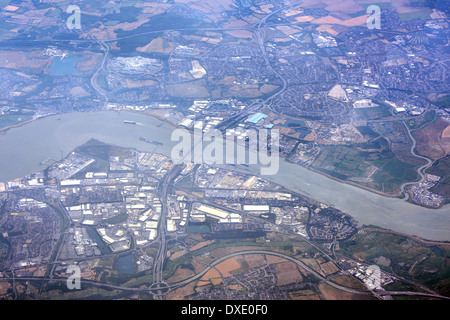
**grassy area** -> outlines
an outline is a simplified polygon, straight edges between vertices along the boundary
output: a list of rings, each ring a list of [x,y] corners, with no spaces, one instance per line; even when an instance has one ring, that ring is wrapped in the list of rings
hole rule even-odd
[[[168,94],[175,97],[188,98],[205,98],[211,96],[206,88],[206,82],[203,80],[199,80],[197,81],[178,83],[174,84],[166,85],[166,87]]]
[[[166,259],[163,270],[163,279],[168,279],[172,277],[175,273],[178,267],[181,266],[186,265],[190,265],[192,257],[192,255],[190,254],[186,254],[174,260],[174,261]]]
[[[97,158],[102,160],[109,161],[109,154],[112,147],[112,146],[103,143],[94,139],[91,139],[83,145],[77,148],[76,151],[80,152],[90,157]]]
[[[162,33],[157,31],[172,29],[194,27],[206,27],[210,25],[199,19],[186,18],[182,16],[163,14],[152,16],[151,20],[132,30],[126,31],[120,29],[116,31],[118,38],[124,38],[117,42],[117,45],[120,49],[122,53],[130,53],[135,51],[137,47],[141,47],[146,45],[155,38],[159,37]],[[123,21],[122,14],[122,8],[120,14],[105,16],[112,20],[118,20]],[[125,38],[124,37],[138,34],[142,34],[142,35]],[[132,16],[132,12],[130,9],[130,13]],[[134,14],[134,19],[137,17]]]
[[[110,224],[116,224],[124,222],[127,220],[127,214],[125,213],[123,213],[105,220],[104,221],[105,223]]]
[[[100,160],[96,160],[96,161],[86,167],[82,170],[78,172],[71,178],[76,179],[84,179],[86,175],[86,173],[91,172],[108,172],[109,168],[109,163],[108,161]]]
[[[111,20],[113,21],[108,21],[103,24],[106,26],[113,26],[121,22],[117,20]]]
[[[373,130],[370,126],[360,126],[355,128],[367,139],[371,139],[375,138],[379,136],[379,134],[374,131]]]
[[[0,235],[0,268],[3,268],[3,264],[9,254],[9,247],[8,243],[4,239],[2,235]]]
[[[432,110],[425,113],[419,117],[417,118],[407,120],[406,123],[410,129],[417,129],[425,125],[430,123],[435,117],[436,116],[436,112],[433,110]]]
[[[30,115],[15,115],[9,114],[11,115],[4,115],[0,116],[0,129],[3,128],[10,126],[17,125],[24,122],[28,121],[32,119],[32,116]]]
[[[314,163],[314,167],[320,168],[320,170],[325,170],[330,172],[330,174],[334,175],[338,178],[342,179],[345,177],[363,176],[370,165],[366,161],[367,155],[360,151],[354,148],[346,146],[322,146],[322,152]]]
[[[140,276],[124,284],[125,287],[133,288],[134,287],[138,287],[142,285],[151,285],[153,281],[153,276],[150,274],[147,274]]]
[[[381,10],[388,9],[392,9],[392,5],[391,2],[375,2],[371,3],[359,3],[359,4],[363,9],[364,10],[353,13],[348,14],[352,17],[359,17],[363,15],[367,14],[367,8],[372,5],[376,5],[376,6],[380,7]]]
[[[432,192],[450,198],[450,156],[445,157],[445,158],[437,160],[426,172],[430,174],[436,175],[442,177],[438,184],[434,186],[429,190]]]
[[[394,158],[386,158],[374,162],[374,165],[382,169],[377,172],[373,177],[374,181],[380,184],[384,184],[386,191],[390,192],[393,186],[394,185],[398,185],[408,181],[414,181],[418,179],[418,176],[413,165],[403,162]]]
[[[97,82],[99,86],[105,90],[109,90],[108,84],[106,78],[107,77],[103,74],[100,74],[97,78]]]
[[[110,299],[115,297],[124,293],[119,290],[105,289],[92,285],[84,283],[81,286],[81,290],[72,290],[68,289],[65,282],[56,282],[52,283],[48,282],[45,285],[41,299],[58,299],[62,300],[85,299],[98,299],[96,300],[105,299]]]
[[[109,172],[110,165],[109,160],[110,156],[129,157],[130,155],[130,151],[118,147],[114,147],[103,143],[94,139],[91,139],[83,145],[77,148],[76,151],[81,153],[87,156],[94,158],[96,161],[91,164],[76,174],[73,178],[84,178],[87,172]]]
[[[3,21],[0,21],[0,29],[6,30],[10,30],[16,27],[17,27],[17,25]]]
[[[359,118],[361,119],[370,120],[382,119],[391,116],[390,111],[389,113],[389,108],[383,105],[381,105],[377,107],[367,108],[358,108],[353,110],[354,115]]]
[[[208,225],[195,225],[190,224],[187,228],[187,233],[208,233],[212,231]]]
[[[398,14],[401,21],[407,21],[416,19],[420,19],[424,20],[431,19],[430,15],[432,12],[433,11],[429,8],[424,8],[423,10],[412,12]]]
[[[443,108],[450,108],[450,95],[446,95],[438,99],[434,102],[438,107]]]
[[[407,279],[424,285],[444,295],[450,295],[450,250],[443,245],[426,245],[422,243],[400,235],[375,231],[371,231],[358,235],[351,240],[344,241],[340,243],[340,249],[355,258],[359,258],[370,264],[376,264],[377,259],[382,256],[388,259],[389,263],[379,266],[383,269],[389,272],[393,272]],[[394,284],[389,288],[397,288],[403,284]]]

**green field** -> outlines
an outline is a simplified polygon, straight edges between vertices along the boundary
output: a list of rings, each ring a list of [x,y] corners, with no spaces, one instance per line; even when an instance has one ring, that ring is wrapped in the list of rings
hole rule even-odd
[[[183,83],[179,83],[167,85],[166,87],[168,94],[174,97],[185,98],[205,98],[210,96],[210,95],[206,87],[206,82],[203,80],[199,80],[197,81],[187,82]]]
[[[314,163],[314,167],[320,168],[338,174],[337,178],[344,178],[338,176],[341,175],[349,177],[364,176],[364,174],[370,165],[366,161],[367,155],[357,149],[346,146],[321,146],[322,152]]]
[[[450,108],[450,95],[446,95],[438,99],[434,102],[438,107],[445,108]]]
[[[360,126],[355,128],[367,139],[371,139],[375,138],[379,136],[379,134],[372,130],[373,129],[369,126]]]
[[[107,224],[117,224],[122,223],[127,221],[127,215],[126,213],[122,213],[122,214],[117,215],[113,217],[109,218],[103,221]]]
[[[375,264],[379,257],[384,257],[384,265],[380,264],[380,268],[388,272],[393,272],[407,279],[424,285],[444,295],[450,294],[450,251],[443,246],[439,245],[428,245],[400,235],[375,231],[370,231],[356,236],[351,240],[344,241],[340,243],[340,249],[351,256],[361,258],[368,264]],[[396,284],[393,288],[397,287],[401,284]]]
[[[32,119],[32,116],[30,115],[4,115],[0,116],[0,129],[10,126],[17,125],[24,122],[28,121]]]
[[[377,161],[373,164],[382,169],[375,173],[373,177],[374,182],[378,184],[378,188],[383,192],[392,193],[396,191],[396,187],[405,182],[418,180],[418,176],[414,166],[410,164],[401,161],[394,158],[388,158]]]
[[[445,157],[445,158],[437,160],[426,172],[430,174],[436,175],[442,177],[438,184],[429,189],[432,192],[444,196],[450,199],[450,156]]]
[[[76,151],[77,151],[91,157],[106,161],[109,161],[110,152],[112,147],[94,139],[92,139],[88,141],[88,142],[81,146],[76,149]]]
[[[388,107],[382,105],[382,106],[375,107],[369,108],[358,108],[353,110],[354,115],[359,118],[362,119],[369,120],[373,120],[382,119],[391,116],[390,112]]]
[[[431,19],[430,16],[431,12],[432,13],[431,9],[427,8],[424,9],[419,11],[407,13],[403,13],[399,14],[399,17],[401,21],[407,21],[416,19],[420,19],[424,20]]]
[[[346,180],[357,177],[364,178],[368,176],[369,170],[372,165],[380,169],[372,176],[373,182],[369,181],[362,183],[366,186],[379,190],[383,192],[392,193],[398,192],[398,186],[405,182],[418,180],[418,176],[414,165],[398,160],[394,154],[388,150],[389,146],[385,139],[378,139],[365,143],[348,146],[341,145],[335,146],[321,146],[321,152],[311,167],[341,180]],[[370,135],[373,133],[366,127],[359,127],[359,130],[365,135]]]

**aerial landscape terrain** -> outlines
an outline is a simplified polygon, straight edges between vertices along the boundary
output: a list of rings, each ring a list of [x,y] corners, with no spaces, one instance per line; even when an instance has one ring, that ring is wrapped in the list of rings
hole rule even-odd
[[[0,300],[450,300],[450,1],[444,0],[86,0],[0,0]]]

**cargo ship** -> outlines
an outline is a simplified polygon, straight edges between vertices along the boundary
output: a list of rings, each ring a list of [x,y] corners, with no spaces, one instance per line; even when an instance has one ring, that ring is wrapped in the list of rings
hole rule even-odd
[[[131,124],[136,125],[137,123],[135,121],[127,120],[122,121],[127,124]]]
[[[162,145],[164,144],[160,142],[155,140],[150,141],[143,137],[140,137],[139,140],[142,141],[152,144],[158,145]]]

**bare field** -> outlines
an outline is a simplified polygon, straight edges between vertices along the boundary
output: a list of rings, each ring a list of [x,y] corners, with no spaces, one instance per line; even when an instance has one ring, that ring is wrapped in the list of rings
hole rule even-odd
[[[76,87],[75,87],[70,90],[70,94],[74,97],[80,98],[88,96],[90,96],[90,94],[85,90],[82,87],[78,86]]]
[[[209,92],[205,87],[205,81],[194,81],[194,82],[171,84],[166,86],[167,91],[169,95],[176,97],[185,98],[206,98],[210,96]]]
[[[173,261],[178,258],[179,258],[187,253],[187,251],[185,250],[181,250],[176,252],[170,256],[170,260]]]
[[[319,287],[321,294],[325,300],[374,300],[377,299],[370,295],[364,295],[349,293],[335,288],[325,283],[320,283]]]
[[[87,38],[92,35],[99,39],[114,39],[118,36],[114,31],[121,29],[125,31],[129,31],[134,30],[151,19],[146,16],[140,15],[137,17],[137,21],[129,23],[127,22],[119,23],[113,26],[106,26],[102,24],[99,28],[93,28],[87,33],[80,35],[80,38]]]
[[[331,16],[328,16],[316,19],[312,21],[311,22],[311,23],[318,24],[335,24],[349,27],[365,25],[367,22],[367,18],[370,16],[367,14],[361,16],[345,20],[341,20]]]
[[[339,284],[346,287],[361,290],[365,290],[366,288],[360,281],[351,276],[347,275],[343,275],[335,277],[332,280],[332,282]]]
[[[47,68],[52,63],[52,59],[43,57],[41,51],[36,51],[26,52],[24,51],[19,54],[13,51],[0,51],[0,67],[6,68],[17,69],[33,69],[34,72],[40,72]]]
[[[303,281],[303,278],[298,269],[295,263],[291,262],[283,262],[276,265],[277,271],[277,286],[281,286],[294,283],[299,283]]]
[[[158,84],[156,81],[150,80],[135,80],[127,78],[127,79],[124,80],[126,87],[131,89],[134,88],[139,88],[143,87],[154,86]]]
[[[327,276],[331,274],[335,273],[340,270],[339,269],[332,261],[331,261],[324,263],[320,264],[320,267]]]
[[[191,270],[179,267],[173,276],[167,280],[168,283],[172,283],[184,280],[196,274]]]
[[[76,62],[76,70],[77,70],[83,73],[89,73],[94,71],[98,66],[103,58],[103,54],[94,53],[90,53],[88,54],[83,54],[82,56],[83,60],[81,61]]]
[[[417,141],[417,145],[416,149],[418,153],[435,160],[443,157],[450,153],[450,126],[449,122],[442,118],[438,118],[435,122],[427,126],[420,130],[413,132],[413,135]]]
[[[212,268],[206,273],[205,274],[200,280],[201,281],[208,281],[213,278],[220,278],[221,276],[219,272],[214,268]]]
[[[274,264],[282,262],[286,262],[287,260],[283,258],[276,256],[270,255],[266,255],[266,259],[268,264]]]
[[[6,294],[11,285],[9,282],[0,282],[0,295],[2,295]]]
[[[169,42],[164,40],[160,37],[159,37],[155,39],[154,39],[144,47],[139,47],[135,50],[142,52],[149,53],[153,53],[170,54],[173,50],[175,46],[173,42]]]
[[[247,30],[233,30],[231,31],[227,31],[226,33],[234,37],[239,38],[248,39],[253,37],[253,33]],[[237,20],[224,24],[225,29],[226,28],[235,27],[240,27],[248,25],[248,23],[242,20]]]
[[[320,298],[314,291],[310,290],[300,290],[302,291],[291,292],[289,293],[291,300],[320,300]]]
[[[443,140],[444,139],[450,138],[450,126],[446,126],[448,127],[443,131],[442,136]]]
[[[191,260],[191,264],[194,266],[195,272],[196,273],[198,273],[204,270],[206,268],[201,264],[200,264],[195,258]]]
[[[224,10],[232,10],[233,1],[231,0],[175,0],[174,2],[176,3],[189,4],[189,6],[196,9],[197,10],[207,13],[219,13],[223,11]]]
[[[216,266],[216,267],[222,276],[227,277],[228,277],[232,276],[231,272],[240,268],[241,268],[241,266],[237,260],[233,257],[222,262]]]
[[[215,240],[211,240],[207,241],[204,241],[197,244],[190,248],[190,250],[191,252],[199,249],[211,244],[215,242]]]
[[[251,268],[259,267],[260,266],[266,264],[266,259],[265,261],[264,255],[260,254],[253,254],[249,255],[246,255],[244,256],[245,260]]]
[[[184,300],[186,296],[193,294],[195,292],[196,282],[194,281],[185,286],[177,289],[168,293],[166,299],[169,300]]]

